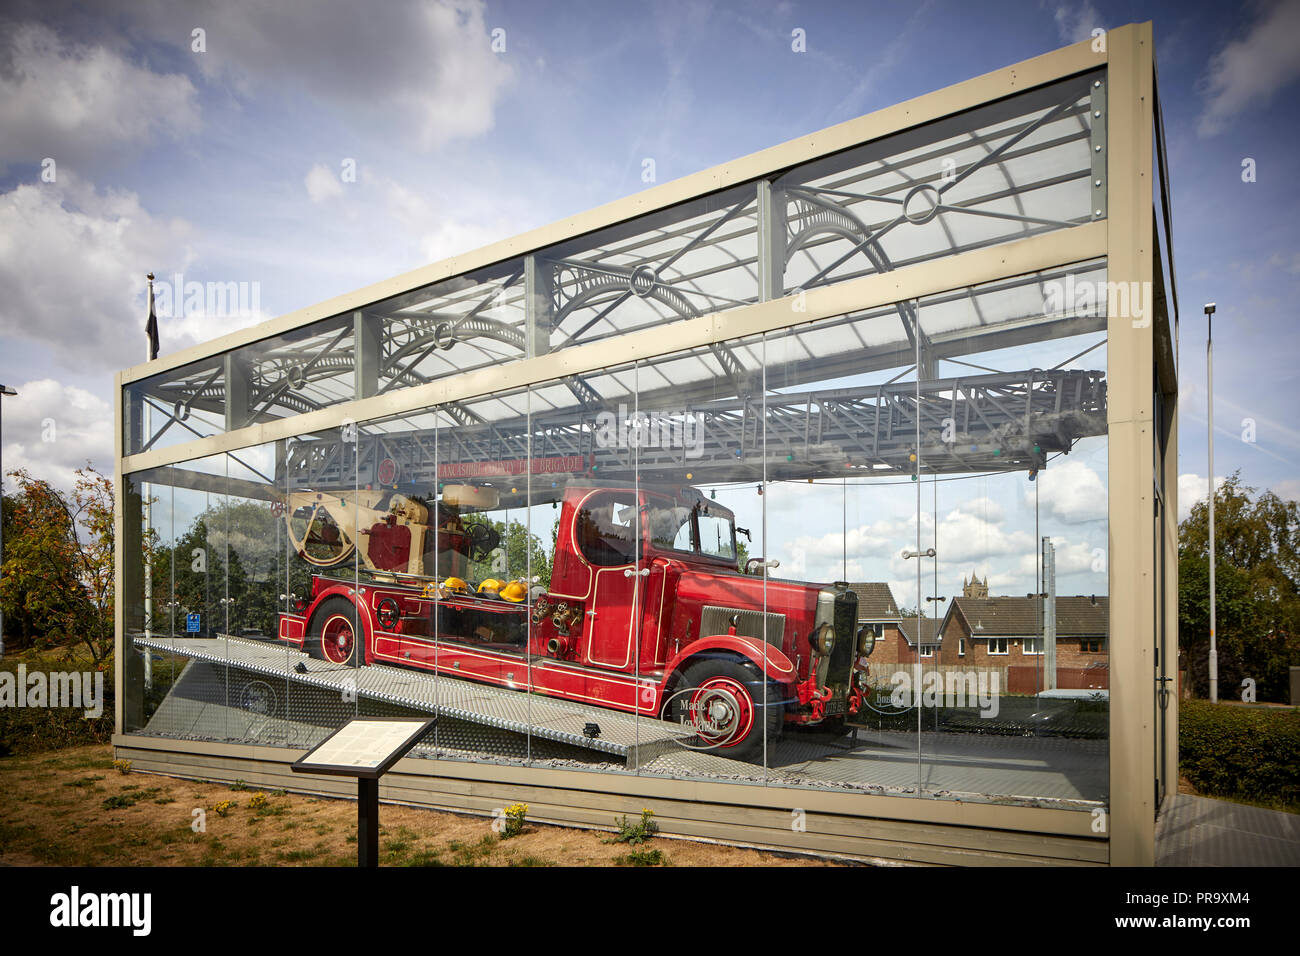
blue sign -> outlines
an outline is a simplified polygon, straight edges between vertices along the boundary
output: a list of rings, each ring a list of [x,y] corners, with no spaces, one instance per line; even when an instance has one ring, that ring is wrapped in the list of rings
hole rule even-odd
[[[186,615],[186,629],[187,633],[199,633],[200,629],[200,613],[191,613]]]

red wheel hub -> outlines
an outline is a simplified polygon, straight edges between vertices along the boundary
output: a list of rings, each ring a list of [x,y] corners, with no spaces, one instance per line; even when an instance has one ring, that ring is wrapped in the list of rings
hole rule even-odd
[[[346,664],[352,656],[355,643],[355,633],[351,622],[345,616],[336,615],[327,620],[322,630],[321,645],[322,652],[329,661],[338,664]]]
[[[712,745],[723,748],[735,746],[745,740],[754,724],[755,708],[747,687],[732,678],[719,676],[707,679],[690,696],[688,707],[689,719],[699,738]]]

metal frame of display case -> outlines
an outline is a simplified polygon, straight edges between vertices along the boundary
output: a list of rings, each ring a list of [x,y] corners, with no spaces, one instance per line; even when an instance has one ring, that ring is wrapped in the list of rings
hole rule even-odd
[[[1177,656],[1177,451],[1176,296],[1169,236],[1171,229],[1150,22],[1125,26],[1084,42],[996,71],[645,191],[508,240],[431,265],[121,372],[116,376],[116,651],[121,661],[126,639],[124,595],[139,585],[124,556],[139,543],[140,495],[123,484],[132,474],[331,428],[443,406],[541,383],[564,382],[580,392],[582,374],[690,349],[725,349],[726,342],[1037,272],[1104,259],[1109,282],[1145,283],[1158,294],[1144,322],[1113,314],[1105,320],[1108,360],[1105,411],[1109,439],[1110,791],[1108,810],[1092,814],[1045,808],[746,786],[706,780],[667,780],[477,763],[404,759],[386,779],[385,797],[425,805],[480,811],[525,798],[535,819],[592,825],[607,823],[609,812],[634,812],[653,796],[672,809],[656,816],[666,831],[790,849],[931,862],[1066,862],[1151,865],[1162,783],[1177,781],[1177,714],[1157,704],[1158,646]],[[1098,206],[1094,220],[787,292],[779,278],[786,232],[775,227],[771,180],[797,166],[1104,67],[1091,174]],[[537,253],[684,203],[756,181],[757,295],[722,312],[703,313],[665,293],[662,303],[678,316],[669,337],[656,325],[546,349],[535,325],[557,303],[540,304]],[[526,318],[515,359],[402,386],[378,387],[374,332],[361,313],[367,306],[522,256],[525,270],[503,284],[524,291],[518,300]],[[285,418],[251,414],[275,400],[273,380],[250,378],[231,358],[240,348],[353,312],[357,318],[334,335],[353,335],[352,397],[289,408]],[[117,667],[115,747],[142,769],[283,784],[293,757],[274,748],[152,738],[124,733],[125,667]],[[132,386],[191,365],[206,370],[180,404],[199,403],[224,371],[224,430],[161,447],[132,421],[127,396]],[[853,225],[833,208],[812,209],[829,191],[806,188],[799,194],[822,228],[852,234]],[[402,356],[417,356],[447,334],[434,327],[412,327]],[[640,296],[655,280],[632,270],[614,277]],[[590,302],[617,294],[593,276],[580,289]],[[807,831],[791,833],[788,808],[796,803],[809,814]],[[516,331],[481,324],[477,333],[515,342]],[[313,374],[320,362],[306,355],[294,376]],[[1146,532],[1151,514],[1159,513],[1156,535]]]

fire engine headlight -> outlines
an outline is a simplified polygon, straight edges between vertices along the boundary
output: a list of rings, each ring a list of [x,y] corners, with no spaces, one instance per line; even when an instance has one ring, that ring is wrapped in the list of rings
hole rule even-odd
[[[832,624],[823,624],[814,631],[811,640],[811,644],[814,651],[824,656],[829,655],[834,647],[836,634]]]
[[[857,635],[858,651],[859,656],[865,657],[870,655],[874,648],[876,637],[874,627],[868,624],[862,626],[859,630]]]

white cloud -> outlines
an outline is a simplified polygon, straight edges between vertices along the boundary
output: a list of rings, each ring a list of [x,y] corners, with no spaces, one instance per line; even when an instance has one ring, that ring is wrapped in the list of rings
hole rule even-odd
[[[303,181],[312,203],[320,203],[330,199],[337,198],[343,194],[343,187],[339,177],[329,168],[322,164],[314,164]]]
[[[1300,479],[1285,479],[1274,484],[1271,489],[1278,497],[1288,501],[1300,501]]]
[[[135,193],[111,190],[102,192],[69,173],[61,172],[57,184],[23,184],[0,196],[0,333],[48,346],[62,363],[85,370],[122,368],[141,359],[144,350],[145,272],[167,268],[184,269],[190,260],[186,247],[190,229],[182,220],[156,220],[142,207]]]
[[[1205,477],[1194,473],[1186,473],[1178,475],[1178,500],[1179,522],[1183,521],[1189,516],[1194,505],[1206,499],[1208,482]],[[1223,476],[1216,476],[1215,482],[1216,488],[1221,487],[1227,479]]]
[[[772,555],[782,561],[779,573],[782,577],[828,580],[838,579],[859,580],[868,572],[864,561],[888,559],[904,546],[908,526],[915,528],[915,520],[902,519],[898,521],[886,520],[847,529],[842,535],[838,529],[822,535],[798,535],[781,543]]]
[[[1300,0],[1282,0],[1270,8],[1257,20],[1246,35],[1233,40],[1211,58],[1204,89],[1206,104],[1198,122],[1198,131],[1201,136],[1213,136],[1224,130],[1236,116],[1252,108],[1266,104],[1273,96],[1300,77],[1300,57],[1296,57],[1295,42],[1300,33]]]
[[[959,505],[955,511],[965,514],[978,515],[980,519],[991,524],[1002,524],[1006,519],[1005,510],[1001,504],[986,496],[968,500]]]
[[[111,475],[113,464],[113,422],[110,404],[86,390],[46,378],[21,384],[7,383],[17,391],[17,396],[3,398],[3,460],[5,473],[23,468],[63,490],[70,490],[75,482],[75,470],[90,461],[103,472]],[[10,491],[14,485],[9,478],[6,486]]]
[[[423,194],[391,178],[383,177],[377,181],[388,214],[410,235],[415,236],[421,261],[425,263],[437,262],[511,237],[525,231],[521,224],[477,202],[467,203],[457,209],[458,218],[450,218]]]
[[[1107,515],[1107,490],[1101,476],[1084,462],[1068,461],[1043,469],[1037,476],[1038,488],[1037,492],[1041,513],[1067,523],[1077,523],[1105,519]],[[1033,505],[1035,493],[1031,485],[1025,492],[1025,504]]]
[[[67,42],[46,25],[27,23],[16,26],[0,50],[0,162],[39,163],[45,156],[55,159],[60,171],[117,147],[139,147],[158,135],[179,139],[198,130],[200,121],[196,90],[188,78],[180,74],[159,75],[108,48]]]
[[[1103,28],[1100,15],[1088,0],[1084,0],[1077,8],[1064,3],[1057,4],[1053,12],[1061,42],[1068,45],[1091,38],[1093,28]]]
[[[967,503],[945,515],[939,524],[937,553],[941,562],[962,564],[992,555],[1007,555],[1034,549],[1033,536],[1023,531],[1006,531],[1001,527],[1004,517],[1002,509],[989,499],[979,499]]]
[[[0,196],[0,335],[46,346],[59,362],[84,374],[86,380],[140,362],[145,356],[146,272],[156,270],[160,282],[168,282],[174,272],[184,273],[193,260],[188,244],[193,229],[184,220],[155,218],[141,204],[136,193],[109,189],[101,191],[70,173],[60,172],[57,184],[23,184]],[[184,314],[173,306],[174,318],[160,314],[162,354],[173,352],[266,319],[260,310],[229,314]],[[240,277],[189,274],[185,280],[220,282],[244,279]]]
[[[140,27],[163,42],[176,43],[179,36],[187,49],[191,30],[197,25],[205,28],[207,52],[195,56],[199,68],[210,80],[227,82],[239,93],[251,97],[293,88],[366,120],[379,122],[429,150],[453,140],[483,135],[493,127],[496,102],[514,74],[509,55],[493,54],[483,0],[430,0],[421,3],[367,4],[343,0],[318,0],[306,15],[298,4],[264,2],[260,0],[208,0],[187,4],[155,0],[133,6]]]
[[[1086,542],[1071,542],[1063,538],[1053,537],[1055,570],[1058,579],[1067,575],[1083,572],[1091,572],[1097,557],[1094,553],[1094,547]],[[1032,552],[1020,557],[1017,570],[1020,575],[1032,583],[1037,577],[1039,556]],[[1099,573],[1104,575],[1105,567],[1103,560]],[[1059,586],[1058,593],[1066,593]]]
[[[422,236],[419,245],[421,255],[426,262],[435,262],[479,248],[509,237],[512,233],[501,226],[492,226],[448,220],[439,224],[438,229]]]

